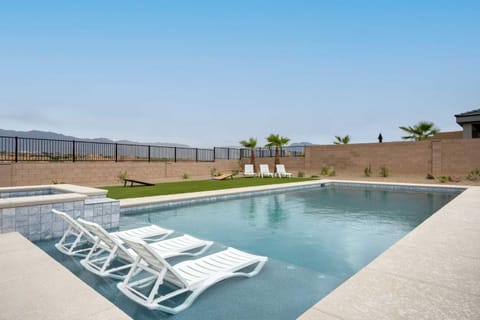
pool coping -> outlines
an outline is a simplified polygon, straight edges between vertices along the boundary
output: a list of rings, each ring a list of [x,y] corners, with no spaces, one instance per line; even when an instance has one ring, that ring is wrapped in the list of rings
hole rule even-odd
[[[324,183],[349,184],[386,187],[393,186],[420,188],[427,190],[445,190],[450,189],[463,190],[457,197],[433,214],[421,224],[317,303],[300,316],[300,320],[327,319],[476,319],[480,316],[480,242],[480,187],[461,185],[441,185],[341,180],[329,180],[312,181],[221,190],[119,200],[121,208],[126,211],[137,206],[145,208],[170,202],[177,203],[185,201],[212,199],[226,196],[248,194],[253,192],[283,190],[320,185]]]
[[[454,185],[440,185],[397,183],[369,182],[363,182],[347,180],[339,180],[324,179],[319,180],[279,184],[237,188],[176,194],[123,199],[120,200],[121,213],[129,213],[146,209],[157,208],[164,206],[175,206],[189,204],[196,202],[224,200],[232,198],[286,191],[292,190],[319,187],[317,186],[332,184],[344,186],[353,186],[360,187],[364,185],[372,187],[378,186],[384,188],[389,186],[404,190],[417,191],[443,190],[448,191],[465,191],[470,186]]]

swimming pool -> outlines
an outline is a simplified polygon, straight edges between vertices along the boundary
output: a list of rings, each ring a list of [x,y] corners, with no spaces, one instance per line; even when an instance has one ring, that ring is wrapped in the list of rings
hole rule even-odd
[[[225,246],[231,246],[256,254],[267,255],[270,259],[260,274],[250,279],[230,279],[208,290],[188,309],[172,318],[179,319],[195,319],[199,318],[218,319],[293,319],[368,263],[454,197],[458,193],[434,192],[416,192],[397,190],[384,190],[376,188],[349,188],[338,185],[300,190],[157,210],[150,210],[131,215],[124,215],[119,222],[123,229],[148,223],[154,223],[202,238],[216,241],[216,251]],[[168,316],[160,312],[149,311],[131,302],[117,291],[113,280],[99,278],[90,274],[79,266],[78,259],[61,256],[52,247],[52,243],[43,242],[39,245],[135,319],[144,319],[152,317],[163,318]]]

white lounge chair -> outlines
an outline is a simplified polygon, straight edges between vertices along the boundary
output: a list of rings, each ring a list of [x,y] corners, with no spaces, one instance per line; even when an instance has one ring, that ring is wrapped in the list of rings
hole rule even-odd
[[[90,250],[93,245],[95,241],[95,237],[87,230],[74,219],[67,214],[52,208],[52,212],[56,214],[64,220],[68,225],[68,227],[63,236],[55,246],[59,251],[67,255],[72,256],[76,256],[85,257]]]
[[[255,177],[256,175],[254,171],[254,165],[252,164],[245,164],[244,169],[244,173],[242,174],[246,177]]]
[[[82,219],[77,219],[90,233],[96,237],[95,243],[86,257],[79,262],[89,271],[103,277],[110,277],[116,279],[123,279],[127,276],[126,272],[131,266],[136,257],[135,252],[128,248],[123,242],[124,237],[141,240],[150,238],[150,231],[152,226],[161,228],[153,225],[142,229],[141,228],[124,231],[116,233],[109,233],[96,223],[86,221]],[[212,241],[206,241],[187,235],[182,236],[160,241],[150,243],[151,248],[160,256],[166,259],[175,256],[193,256],[201,254],[207,250],[213,243]],[[172,233],[172,230],[163,229],[165,237]],[[101,255],[96,252],[100,249]],[[119,263],[114,264],[114,261]],[[192,252],[194,250],[198,251]]]
[[[52,212],[56,214],[64,220],[69,225],[63,236],[55,246],[59,251],[67,255],[74,256],[86,257],[88,253],[92,248],[96,240],[96,236],[87,230],[84,226],[67,214],[56,209],[52,209]],[[118,236],[124,234],[136,237],[140,237],[145,240],[148,241],[160,240],[171,234],[174,230],[165,229],[155,225],[143,227],[122,231],[110,233],[110,235],[119,239]],[[100,243],[98,249],[106,249],[104,243]]]
[[[279,178],[286,177],[292,177],[292,173],[286,172],[285,167],[283,164],[277,164],[276,167],[276,173],[277,177],[281,177]]]
[[[232,248],[194,260],[187,260],[172,266],[163,258],[154,251],[153,247],[142,241],[123,236],[124,242],[138,254],[128,275],[123,282],[117,284],[118,289],[132,300],[150,309],[159,310],[173,314],[180,312],[188,308],[201,293],[211,286],[225,279],[238,276],[252,277],[260,271],[268,259],[262,256],[257,256]],[[172,298],[191,292],[185,300],[176,306],[171,306]],[[167,282],[167,288],[176,287],[168,293],[158,293],[166,287],[161,285]],[[242,271],[248,267],[250,267],[248,272]],[[136,273],[140,276],[134,278]]]
[[[275,175],[271,172],[270,172],[268,164],[260,164],[259,169],[260,167],[260,177],[272,177]]]

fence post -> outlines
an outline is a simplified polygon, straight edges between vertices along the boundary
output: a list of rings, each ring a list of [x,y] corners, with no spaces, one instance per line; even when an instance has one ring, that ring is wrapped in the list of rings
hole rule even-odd
[[[118,162],[118,145],[119,144],[115,143],[115,162]]]
[[[177,160],[177,147],[174,147],[174,162],[178,161]]]
[[[75,162],[76,160],[75,154],[76,152],[75,144],[75,140],[72,140],[72,162]]]
[[[18,162],[18,136],[16,136],[15,139],[15,162]]]
[[[198,162],[198,148],[195,148],[195,161]]]
[[[227,160],[230,160],[230,148],[227,148]]]
[[[216,161],[216,147],[213,147],[213,160]]]
[[[151,147],[152,146],[148,145],[148,162],[152,161],[151,160]]]

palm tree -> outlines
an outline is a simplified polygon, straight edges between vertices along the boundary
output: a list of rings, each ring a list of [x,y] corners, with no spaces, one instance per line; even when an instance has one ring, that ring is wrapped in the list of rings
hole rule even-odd
[[[414,127],[410,126],[407,127],[403,126],[398,127],[409,134],[410,135],[404,136],[403,135],[402,139],[407,140],[413,140],[417,141],[424,140],[434,135],[440,131],[438,128],[436,128],[433,122],[421,121],[420,122],[413,126]]]
[[[250,148],[250,164],[252,164],[255,169],[255,148],[257,144],[257,139],[252,137],[250,137],[249,140],[244,140],[240,141],[240,144],[244,146],[246,148]]]
[[[336,144],[348,144],[350,141],[351,137],[348,135],[347,135],[343,137],[339,136],[335,136],[335,140],[336,139],[333,143]]]
[[[266,138],[268,143],[264,146],[270,148],[275,147],[275,161],[274,159],[275,167],[275,173],[276,171],[276,164],[280,164],[279,151],[282,146],[287,144],[290,140],[290,139],[286,137],[282,137],[278,134],[271,134]]]

